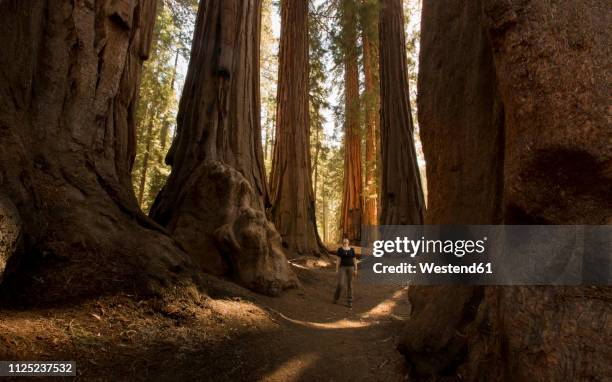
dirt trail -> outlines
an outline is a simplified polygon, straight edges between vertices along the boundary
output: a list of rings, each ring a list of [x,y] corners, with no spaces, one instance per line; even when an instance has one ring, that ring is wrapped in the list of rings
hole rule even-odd
[[[405,289],[391,288],[380,288],[370,285],[360,285],[360,280],[356,281],[354,305],[352,309],[347,308],[344,295],[336,306],[332,304],[335,275],[332,270],[301,270],[302,289],[289,292],[280,299],[263,299],[263,306],[267,307],[279,325],[279,330],[267,339],[268,347],[266,360],[252,370],[259,370],[263,380],[278,381],[314,381],[331,380],[335,381],[374,380],[397,381],[404,380],[404,361],[395,348],[396,336],[401,331],[402,321],[409,315],[409,307]]]
[[[317,269],[295,266],[301,282],[301,288],[286,292],[282,297],[270,298],[250,292],[224,280],[209,278],[207,287],[210,297],[203,298],[195,305],[187,299],[164,303],[149,300],[136,301],[129,296],[114,296],[88,302],[76,307],[20,311],[16,309],[0,311],[0,359],[76,359],[80,380],[123,380],[308,381],[403,381],[407,373],[403,359],[395,348],[398,333],[410,311],[405,289],[364,285],[357,278],[353,308],[348,310],[343,297],[337,306],[331,303],[336,274],[330,269]]]

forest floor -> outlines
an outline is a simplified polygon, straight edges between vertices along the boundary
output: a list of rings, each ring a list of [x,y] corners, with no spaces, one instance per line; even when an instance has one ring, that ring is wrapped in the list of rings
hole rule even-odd
[[[107,380],[322,381],[401,381],[406,379],[407,372],[403,358],[396,349],[397,337],[410,310],[405,288],[362,285],[357,277],[353,309],[348,308],[343,297],[337,305],[331,304],[336,277],[333,269],[302,265],[293,265],[301,283],[300,288],[288,291],[276,298],[255,294],[228,281],[207,276],[207,296],[193,292],[193,298],[140,300],[128,295],[104,297],[74,306],[22,310],[16,309],[0,310],[0,360],[76,360],[79,380]]]

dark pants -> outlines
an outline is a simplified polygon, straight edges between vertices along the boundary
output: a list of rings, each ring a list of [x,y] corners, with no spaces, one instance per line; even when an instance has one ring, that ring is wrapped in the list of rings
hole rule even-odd
[[[339,299],[345,284],[347,284],[347,294],[348,302],[351,303],[353,299],[353,275],[355,270],[354,266],[340,266],[338,273],[338,281],[337,286],[334,297],[336,301]]]

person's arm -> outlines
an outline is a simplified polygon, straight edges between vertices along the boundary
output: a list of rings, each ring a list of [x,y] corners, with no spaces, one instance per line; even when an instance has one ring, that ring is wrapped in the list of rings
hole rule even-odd
[[[354,251],[354,249],[351,249],[353,252],[354,271],[354,275],[356,276],[358,271],[358,267],[356,255]]]

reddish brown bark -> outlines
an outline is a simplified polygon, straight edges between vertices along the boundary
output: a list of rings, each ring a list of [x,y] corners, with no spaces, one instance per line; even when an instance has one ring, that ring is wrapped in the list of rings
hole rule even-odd
[[[424,203],[413,135],[413,125],[409,97],[403,11],[401,0],[381,0],[379,28],[381,107],[381,125],[380,129],[381,141],[381,201],[380,224],[387,225],[423,224]]]
[[[176,137],[167,156],[167,161],[173,168],[166,186],[158,196],[151,210],[151,216],[170,230],[202,268],[216,274],[230,273],[241,283],[263,293],[276,294],[285,288],[295,285],[296,279],[289,267],[281,247],[280,236],[265,216],[264,203],[267,197],[267,189],[264,178],[260,120],[259,77],[259,53],[261,0],[242,1],[236,0],[214,1],[201,1],[198,14],[190,64],[179,108]]]
[[[612,159],[609,99],[610,25],[612,18],[607,1],[564,1],[528,2],[517,0],[480,0],[459,2],[426,0],[423,4],[419,84],[419,119],[427,165],[429,194],[427,217],[428,224],[609,224],[612,214],[609,191],[612,187],[610,164]],[[609,335],[601,335],[607,330],[612,309],[612,288],[605,286],[531,286],[491,287],[446,286],[411,288],[409,293],[412,307],[411,317],[400,341],[400,346],[415,372],[436,380],[437,374],[460,375],[466,380],[513,381],[608,380],[612,378]]]
[[[280,43],[276,127],[276,136],[270,181],[271,216],[283,239],[283,244],[289,256],[302,255],[318,255],[324,251],[317,232],[315,214],[315,207],[311,176],[309,109],[308,68],[309,64],[308,17],[308,0],[283,0],[281,4],[281,39]]]
[[[357,242],[361,239],[362,209],[362,183],[361,160],[361,140],[359,116],[360,110],[358,61],[356,44],[357,40],[356,28],[357,24],[356,14],[349,4],[345,9],[342,22],[344,41],[343,41],[345,53],[344,61],[345,73],[345,132],[344,143],[345,147],[344,164],[344,183],[342,207],[342,234],[352,242]]]
[[[377,148],[379,124],[379,116],[380,100],[379,96],[378,57],[379,53],[377,44],[375,40],[371,39],[368,33],[364,31],[362,35],[363,65],[365,84],[365,89],[364,98],[366,130],[365,159],[366,172],[365,178],[363,225],[378,225],[378,194]]]
[[[159,227],[140,212],[131,184],[131,168],[135,153],[134,112],[142,62],[147,58],[155,16],[155,1],[109,1],[84,2],[11,0],[0,2],[0,45],[4,48],[0,60],[0,193],[17,208],[23,228],[22,256],[28,259],[8,283],[29,298],[44,298],[46,302],[56,299],[104,293],[114,290],[135,288],[139,292],[155,292],[188,274],[189,259]]]

